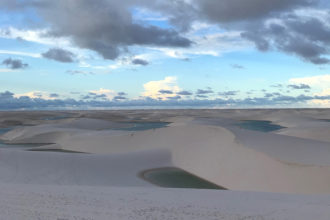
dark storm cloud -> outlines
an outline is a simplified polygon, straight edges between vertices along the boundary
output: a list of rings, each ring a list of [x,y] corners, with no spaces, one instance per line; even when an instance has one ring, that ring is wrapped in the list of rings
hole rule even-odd
[[[173,91],[169,90],[159,90],[158,92],[161,94],[173,94]]]
[[[8,58],[4,60],[3,60],[2,64],[7,66],[9,68],[14,70],[19,69],[23,69],[28,67],[28,64],[22,62],[24,61],[17,59]]]
[[[76,55],[71,52],[70,51],[59,48],[52,48],[47,51],[48,52],[42,53],[42,55],[43,57],[49,59],[54,60],[59,62],[70,63],[74,62],[75,60]]]
[[[188,39],[181,36],[178,32],[173,29],[162,29],[158,27],[150,25],[148,26],[139,24],[133,22],[130,7],[135,6],[143,5],[147,2],[153,5],[152,1],[133,1],[125,0],[120,2],[113,0],[100,0],[96,2],[92,0],[70,1],[64,0],[52,1],[48,0],[49,7],[38,7],[40,13],[46,20],[52,24],[53,28],[48,34],[52,36],[70,36],[78,46],[96,51],[106,59],[115,59],[123,52],[127,50],[126,46],[143,45],[167,47],[188,47],[193,43]]]
[[[306,84],[301,84],[299,85],[288,85],[288,87],[292,89],[303,90],[308,90],[312,88],[308,85]]]
[[[176,94],[183,96],[189,96],[194,94],[188,91],[181,91]]]
[[[324,21],[317,15],[305,16],[298,16],[294,13],[294,9],[305,8],[319,8],[319,0],[194,0],[188,1],[178,0],[164,1],[142,0],[124,0],[120,1],[112,0],[82,0],[76,1],[70,0],[33,0],[29,1],[13,0],[1,0],[0,7],[12,10],[23,10],[27,8],[33,8],[38,15],[51,29],[47,35],[54,37],[70,37],[77,46],[95,51],[106,59],[115,59],[123,53],[127,53],[130,46],[182,47],[186,48],[192,46],[193,42],[182,34],[191,28],[191,24],[195,21],[208,21],[228,30],[235,30],[242,31],[242,37],[254,43],[258,49],[262,51],[277,50],[300,57],[304,60],[316,64],[326,64],[330,63],[328,56],[330,50],[328,21]],[[135,21],[131,13],[137,8],[146,8],[154,12],[158,12],[168,18],[173,28],[165,29],[148,24],[143,21]],[[270,25],[266,21],[270,18],[276,18],[282,22]],[[141,61],[135,64],[144,65]]]
[[[326,57],[330,52],[330,30],[327,24],[319,18],[310,16],[311,17],[298,16],[294,14],[286,14],[280,17],[281,23],[279,24],[268,24],[252,27],[246,32],[242,33],[242,37],[254,42],[257,48],[262,51],[266,51],[276,49],[286,53],[296,55],[305,61],[317,64],[326,64],[330,63],[330,59]]]
[[[317,2],[313,0],[264,0],[193,0],[198,6],[200,13],[210,20],[214,22],[218,22],[223,23],[240,21],[253,20],[261,18],[271,14],[272,13],[290,9],[301,6],[307,6]]]
[[[149,62],[145,60],[141,59],[133,59],[132,62],[132,64],[137,65],[141,65],[145,66],[149,65]]]

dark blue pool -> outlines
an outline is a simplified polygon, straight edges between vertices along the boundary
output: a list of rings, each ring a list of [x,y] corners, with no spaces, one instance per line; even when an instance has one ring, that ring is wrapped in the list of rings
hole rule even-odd
[[[236,125],[240,127],[240,128],[257,131],[264,132],[270,132],[278,130],[285,128],[285,127],[275,124],[274,124],[270,121],[252,120],[244,120],[237,124]]]
[[[0,135],[8,132],[14,128],[0,128]]]
[[[183,188],[204,189],[215,189],[222,190],[226,189],[222,187],[201,178],[185,171],[181,169],[173,167],[167,168],[161,168],[149,170],[145,171],[141,173],[142,178],[153,184],[161,187],[172,188]]]

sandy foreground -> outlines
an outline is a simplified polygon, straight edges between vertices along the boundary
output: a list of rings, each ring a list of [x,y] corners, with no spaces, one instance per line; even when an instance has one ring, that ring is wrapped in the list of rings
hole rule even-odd
[[[0,128],[12,128],[0,135],[0,139],[7,144],[25,144],[24,148],[17,148],[4,145],[0,149],[0,219],[330,219],[330,110],[311,109],[305,110],[293,110],[147,110],[125,111],[13,112],[0,112]],[[158,187],[138,176],[143,171],[162,167],[178,167],[211,182],[229,189],[229,191],[185,189],[167,189]],[[266,133],[258,131],[243,129],[238,125],[242,120],[256,120],[271,121],[286,128]],[[143,130],[129,129],[137,125],[151,122],[170,122],[166,127]],[[28,151],[32,150],[63,150],[75,153]],[[34,143],[42,144],[40,146],[25,146]]]

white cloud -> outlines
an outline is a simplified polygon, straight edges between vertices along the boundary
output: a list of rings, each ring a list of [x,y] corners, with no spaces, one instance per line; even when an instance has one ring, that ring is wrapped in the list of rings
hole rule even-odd
[[[299,84],[306,84],[313,88],[312,89],[318,91],[312,94],[318,96],[330,96],[330,74],[325,74],[327,75],[321,75],[309,77],[298,78],[290,79],[289,81],[290,83]],[[311,99],[310,104],[323,107],[330,107],[330,100],[312,100]]]
[[[155,99],[162,99],[167,100],[169,96],[170,97],[175,97],[177,92],[181,91],[182,89],[178,86],[177,81],[177,77],[172,76],[168,76],[163,80],[155,81],[151,81],[143,85],[145,91],[142,94],[143,96],[148,97]],[[168,90],[173,92],[173,94],[162,94],[158,92],[161,90]]]
[[[309,77],[295,78],[289,80],[290,83],[297,84],[306,84],[310,86],[314,89],[325,90],[329,88],[330,88],[330,74],[325,74],[327,75],[321,75]]]
[[[41,57],[41,55],[37,53],[33,53],[18,51],[4,50],[0,50],[0,54],[16,55],[21,56],[26,56],[30,57],[39,58]]]
[[[161,48],[149,47],[149,49],[162,52],[165,56],[179,59],[190,58],[196,56],[201,56],[205,55],[212,56],[220,56],[225,53],[236,51],[240,51],[252,48],[252,44],[249,42],[241,38],[241,32],[237,31],[227,32],[223,32],[219,33],[214,30],[209,33],[198,33],[202,28],[207,28],[206,24],[196,24],[195,32],[188,33],[185,37],[190,39],[195,43],[189,48],[175,48],[177,49],[169,48]]]
[[[7,72],[13,72],[15,70],[9,69],[0,69],[0,74],[2,72],[6,73]]]
[[[0,29],[0,37],[2,38],[15,39],[21,39],[27,41],[33,42],[46,45],[50,45],[59,47],[63,47],[71,45],[69,38],[59,37],[51,37],[47,36],[47,34],[49,30],[48,29],[30,30],[22,30],[11,27],[7,29]]]

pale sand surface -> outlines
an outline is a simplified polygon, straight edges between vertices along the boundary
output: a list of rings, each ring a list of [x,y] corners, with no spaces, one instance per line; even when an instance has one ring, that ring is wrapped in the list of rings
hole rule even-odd
[[[172,219],[203,220],[243,220],[247,219],[256,220],[309,220],[313,219],[322,220],[329,220],[330,196],[294,196],[282,194],[276,194],[244,192],[202,190],[147,188],[129,188],[66,186],[32,185],[6,185],[0,184],[0,220],[33,220],[37,219],[48,220],[74,219],[85,220],[101,219],[105,220],[130,219],[134,220],[157,219],[163,220]]]
[[[138,177],[143,170],[172,166],[183,169],[207,180],[231,190],[290,193],[288,195],[278,194],[237,192],[213,192],[220,195],[210,199],[217,204],[213,209],[211,203],[203,205],[210,195],[207,191],[185,190],[174,191],[183,197],[189,194],[195,198],[192,209],[182,209],[187,215],[180,216],[177,210],[175,216],[179,219],[242,219],[246,218],[255,219],[309,219],[308,214],[315,219],[329,219],[330,213],[324,208],[330,201],[330,197],[314,196],[301,197],[292,194],[330,194],[330,123],[322,119],[330,119],[330,110],[293,110],[174,110],[98,111],[44,112],[0,112],[0,127],[14,127],[12,130],[0,136],[2,140],[8,143],[48,143],[40,149],[61,149],[89,153],[80,154],[45,152],[32,152],[19,149],[0,149],[0,183],[8,188],[8,196],[16,198],[20,195],[11,184],[26,184],[26,196],[31,199],[37,190],[41,188],[36,200],[47,197],[47,193],[54,189],[53,193],[58,195],[57,199],[45,199],[51,203],[59,204],[61,199],[72,200],[72,208],[78,210],[82,207],[75,192],[89,188],[92,192],[85,199],[92,202],[93,195],[98,198],[100,187],[106,187],[110,194],[119,191],[118,197],[104,196],[102,201],[115,203],[126,189],[130,192],[127,196],[134,202],[139,195],[150,194],[157,202],[153,203],[142,202],[139,209],[143,209],[140,220],[147,216],[153,217],[166,212],[165,219],[171,217],[169,210],[173,210],[172,199],[165,196],[173,190],[162,190]],[[287,128],[267,133],[240,129],[237,125],[241,120],[267,120]],[[119,129],[139,122],[172,122],[166,127],[141,131],[123,131]],[[112,219],[130,219],[129,214],[136,213],[136,220],[140,217],[135,210],[135,205],[130,209],[125,209],[122,202],[118,201],[119,212],[112,209],[111,213],[120,213]],[[94,219],[104,219],[105,211],[97,209],[90,203],[91,212],[99,212]],[[245,206],[235,205],[239,197],[244,197],[249,205]],[[41,215],[43,219],[52,219],[50,213],[55,210],[50,208]],[[298,215],[297,207],[305,207],[306,214]],[[0,210],[5,207],[5,197],[0,196]],[[286,204],[288,208],[282,212],[280,207]],[[262,210],[269,210],[268,215],[258,212]],[[183,201],[178,207],[187,205],[187,201]],[[17,201],[13,199],[11,205],[15,207]],[[63,189],[73,194],[60,193]],[[29,210],[22,207],[21,214]],[[127,187],[120,190],[112,187]],[[204,209],[210,214],[202,214]],[[216,213],[218,218],[211,217]],[[195,214],[189,216],[188,211]],[[145,187],[143,189],[130,187]],[[324,203],[312,201],[326,201]],[[67,219],[74,219],[73,215]]]

